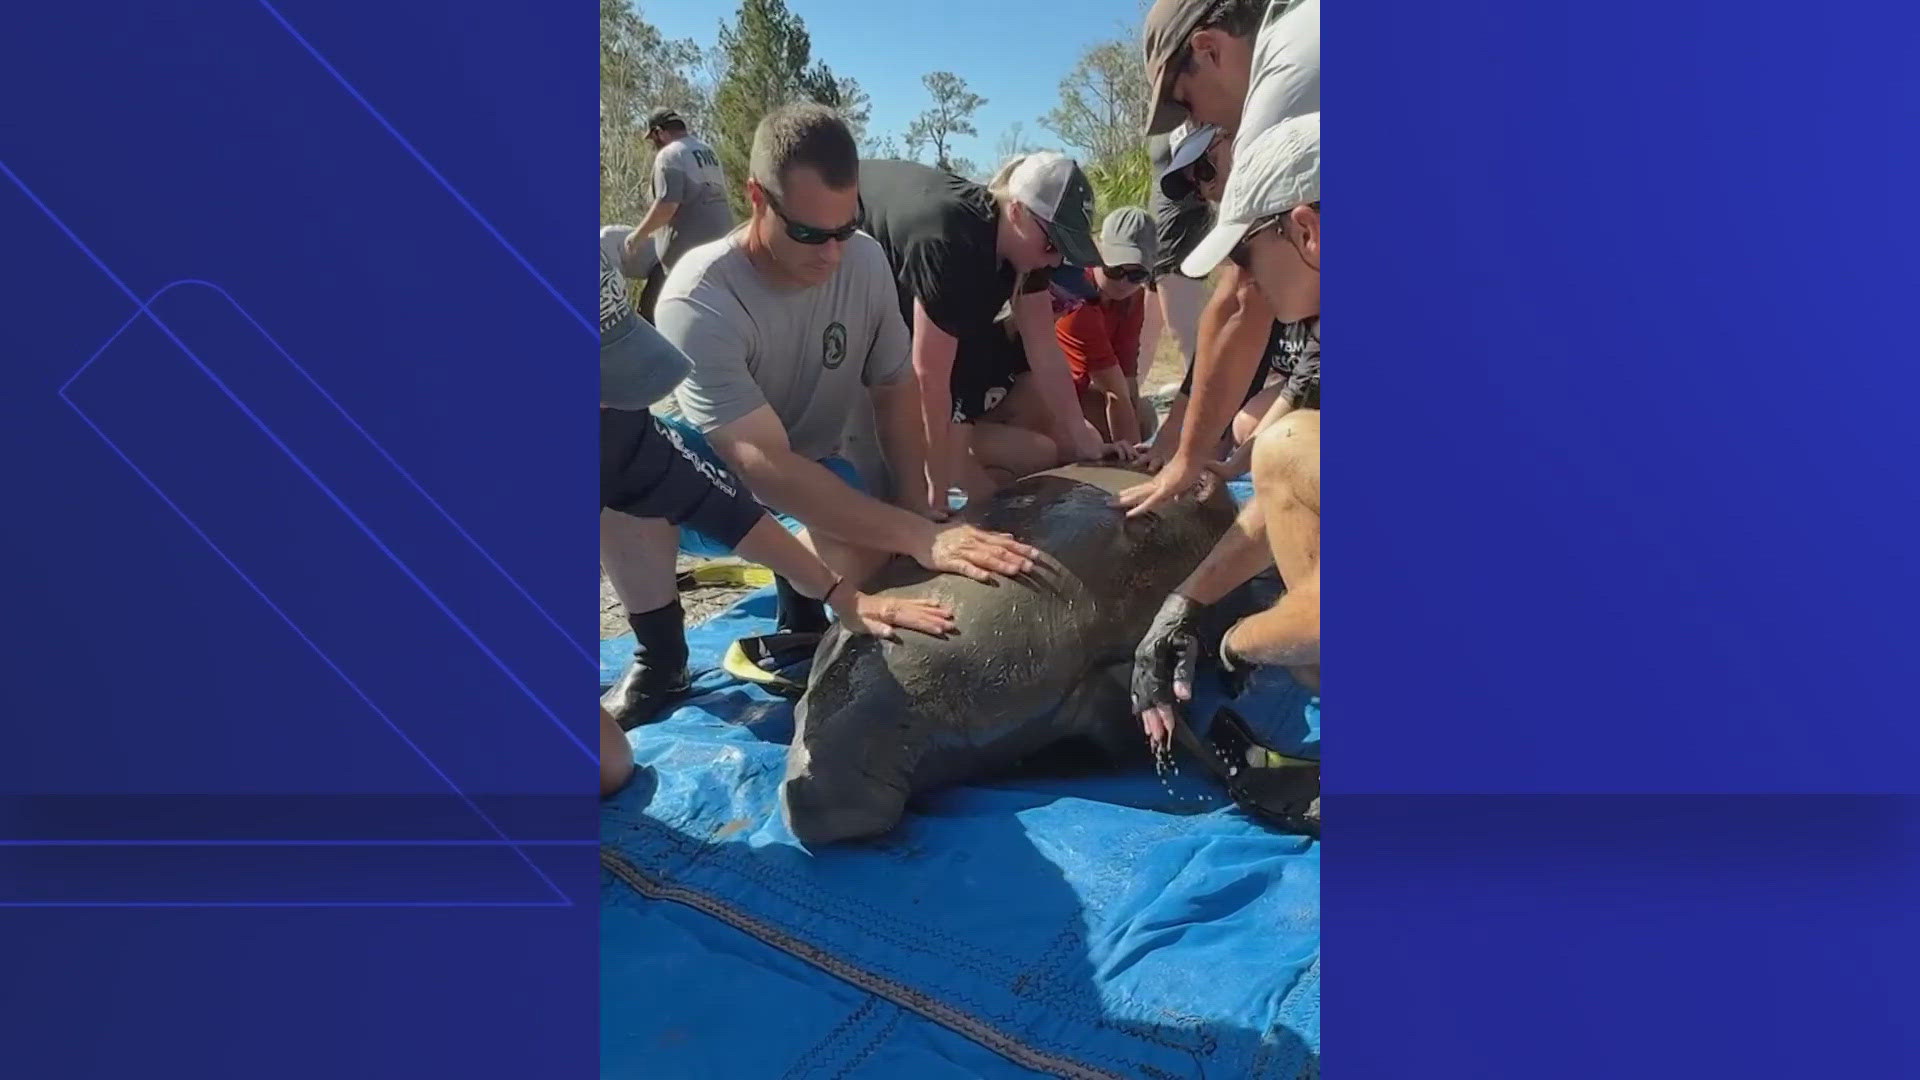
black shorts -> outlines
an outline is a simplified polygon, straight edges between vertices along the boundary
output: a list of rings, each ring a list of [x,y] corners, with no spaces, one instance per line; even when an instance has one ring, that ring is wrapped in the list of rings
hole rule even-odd
[[[1010,318],[1004,317],[995,321],[990,330],[961,339],[958,343],[950,378],[950,388],[953,404],[952,419],[960,423],[971,423],[993,409],[1011,390],[1018,378],[1030,371],[1023,345]]]
[[[601,409],[601,506],[641,518],[658,518],[693,528],[731,551],[766,513],[740,480],[724,468],[679,448],[651,412]]]
[[[1150,188],[1149,209],[1155,218],[1157,237],[1157,259],[1152,269],[1156,277],[1180,273],[1179,266],[1211,229],[1214,215],[1209,204],[1197,196],[1177,202],[1165,198],[1156,183]]]

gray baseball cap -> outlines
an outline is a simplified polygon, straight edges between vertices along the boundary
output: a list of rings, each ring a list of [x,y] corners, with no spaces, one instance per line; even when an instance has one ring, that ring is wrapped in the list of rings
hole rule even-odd
[[[1121,207],[1110,212],[1104,219],[1098,244],[1102,265],[1109,267],[1133,265],[1152,268],[1157,260],[1157,228],[1154,219],[1144,209],[1137,207]]]

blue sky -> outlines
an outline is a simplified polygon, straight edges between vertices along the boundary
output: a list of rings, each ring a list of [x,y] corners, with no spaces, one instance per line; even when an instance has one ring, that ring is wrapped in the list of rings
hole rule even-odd
[[[838,75],[855,77],[873,99],[869,132],[898,134],[931,102],[919,80],[926,71],[949,70],[965,79],[972,91],[988,99],[974,119],[980,136],[957,140],[956,151],[984,169],[994,164],[996,141],[1014,122],[1022,123],[1024,139],[1047,147],[1057,142],[1037,121],[1058,102],[1058,84],[1088,45],[1120,36],[1128,26],[1137,26],[1142,10],[1135,0],[1054,0],[1044,4],[1026,0],[977,0],[969,4],[930,3],[925,0],[785,0],[809,29],[815,59],[824,60]],[[640,0],[640,13],[669,38],[692,38],[705,49],[714,46],[720,21],[732,19],[738,0]]]

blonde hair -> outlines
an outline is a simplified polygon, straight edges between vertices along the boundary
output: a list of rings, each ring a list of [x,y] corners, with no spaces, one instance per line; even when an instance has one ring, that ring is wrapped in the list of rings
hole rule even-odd
[[[996,197],[1007,198],[1012,172],[1032,154],[1022,153],[1008,158],[999,168],[986,186]]]

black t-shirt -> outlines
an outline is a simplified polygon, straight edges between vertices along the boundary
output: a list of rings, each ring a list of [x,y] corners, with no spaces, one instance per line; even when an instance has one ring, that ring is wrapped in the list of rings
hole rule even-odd
[[[959,340],[949,385],[953,405],[952,420],[957,423],[971,423],[994,408],[1012,388],[1016,380],[1030,370],[1023,344],[1010,312],[1003,312],[986,331],[975,333]]]
[[[1319,318],[1315,316],[1295,323],[1275,322],[1252,379],[1243,397],[1242,406],[1258,394],[1276,376],[1285,381],[1283,393],[1295,408],[1320,409],[1320,355]],[[1180,394],[1191,397],[1193,368],[1190,364],[1180,387]]]
[[[864,229],[883,245],[896,280],[903,314],[910,332],[914,324],[913,305],[918,298],[936,325],[957,339],[987,331],[1014,290],[1016,272],[997,255],[998,206],[986,187],[932,167],[909,161],[861,161],[859,183]],[[1048,273],[1041,271],[1028,275],[1021,285],[1022,294],[1045,290]]]
[[[1148,137],[1148,145],[1152,171],[1149,187],[1148,208],[1156,223],[1158,254],[1152,269],[1156,277],[1179,273],[1180,264],[1212,228],[1213,208],[1194,190],[1179,200],[1168,199],[1163,192],[1159,178],[1171,160],[1171,144],[1167,134]]]

